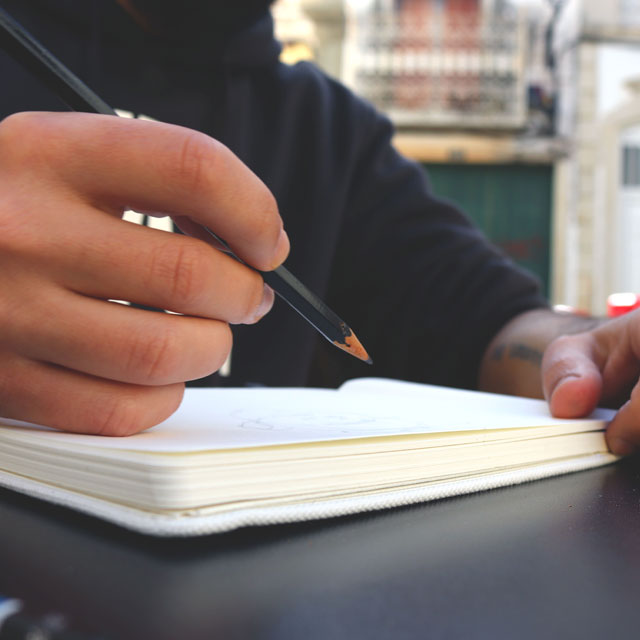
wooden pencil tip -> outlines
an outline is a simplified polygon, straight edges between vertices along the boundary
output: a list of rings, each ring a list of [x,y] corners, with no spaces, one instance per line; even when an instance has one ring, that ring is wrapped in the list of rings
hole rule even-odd
[[[346,335],[344,343],[336,341],[334,341],[334,344],[341,349],[370,365],[374,363],[358,339],[352,331],[350,331],[349,335]]]

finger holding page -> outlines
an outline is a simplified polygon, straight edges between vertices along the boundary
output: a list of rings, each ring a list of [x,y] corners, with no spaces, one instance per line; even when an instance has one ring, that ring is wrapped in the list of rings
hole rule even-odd
[[[607,441],[612,451],[617,454],[628,454],[640,444],[640,390],[637,385],[640,374],[640,314],[635,312],[607,321],[601,321],[594,329],[574,335],[560,337],[550,344],[544,357],[542,371],[546,396],[549,400],[552,413],[557,416],[573,418],[586,416],[597,404],[612,407],[620,407],[607,431]]]
[[[587,416],[600,403],[602,392],[601,360],[597,355],[597,348],[590,333],[562,336],[554,341],[545,352],[542,364],[543,389],[553,415],[562,418],[575,418]]]
[[[184,392],[184,383],[159,386],[133,385],[90,376],[49,364],[26,359],[14,354],[0,351],[5,366],[0,373],[0,397],[1,415],[6,418],[22,420],[73,432],[112,436],[126,436],[146,429],[169,417],[180,405]],[[10,369],[10,379],[6,374]]]

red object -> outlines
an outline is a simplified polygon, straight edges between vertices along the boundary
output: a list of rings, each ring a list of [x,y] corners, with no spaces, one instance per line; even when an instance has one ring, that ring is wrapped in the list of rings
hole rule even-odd
[[[608,317],[617,317],[640,307],[640,295],[638,294],[627,292],[615,293],[608,296],[607,301],[607,313]]]

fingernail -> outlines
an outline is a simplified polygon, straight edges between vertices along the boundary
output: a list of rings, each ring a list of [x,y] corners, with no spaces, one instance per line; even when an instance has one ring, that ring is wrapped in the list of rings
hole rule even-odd
[[[290,242],[286,231],[282,228],[279,238],[277,242],[275,254],[276,257],[272,265],[273,270],[274,269],[281,265],[287,257],[289,253],[290,249]]]
[[[257,322],[268,313],[271,309],[273,305],[275,297],[273,290],[269,286],[265,284],[263,288],[263,296],[259,306],[256,311],[252,320],[253,323]]]
[[[612,438],[609,442],[609,446],[612,453],[621,456],[626,456],[631,454],[635,451],[636,447],[632,444],[626,440],[619,438]]]

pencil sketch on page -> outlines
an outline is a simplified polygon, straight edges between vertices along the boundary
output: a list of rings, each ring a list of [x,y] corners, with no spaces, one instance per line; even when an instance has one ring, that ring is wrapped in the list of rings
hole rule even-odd
[[[400,426],[396,415],[375,415],[354,412],[340,413],[318,413],[297,411],[289,413],[283,410],[276,413],[257,416],[246,410],[239,410],[235,415],[239,427],[244,430],[269,431],[285,431],[305,429],[321,430],[325,435],[336,434],[353,434],[361,431],[369,434],[377,432],[386,433],[394,431],[401,426],[403,430],[429,430],[429,425],[424,422],[417,422],[408,425],[404,419]]]

